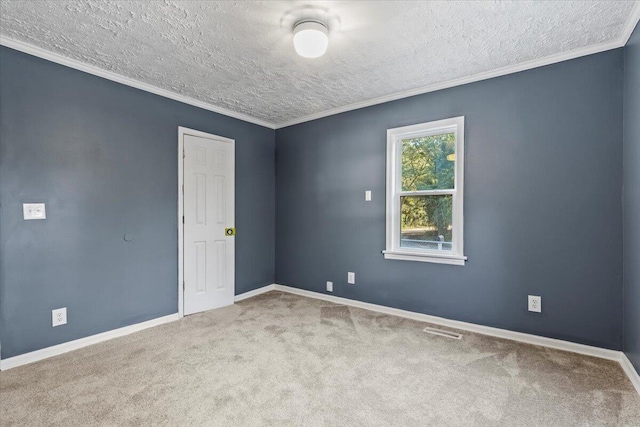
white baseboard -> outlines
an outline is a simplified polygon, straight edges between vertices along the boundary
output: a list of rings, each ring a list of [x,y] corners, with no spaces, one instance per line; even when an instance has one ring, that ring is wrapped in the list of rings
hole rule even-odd
[[[272,284],[235,296],[234,301],[238,302],[274,290],[368,310],[471,332],[541,346],[572,352],[619,362],[622,368],[635,388],[640,395],[640,377],[626,355],[622,352],[555,339],[448,319],[359,301],[276,284]],[[170,315],[57,345],[6,359],[0,361],[0,370],[4,371],[16,367],[48,358],[104,341],[123,336],[149,328],[174,321],[179,319],[179,313]]]
[[[0,360],[0,370],[4,371],[13,368],[38,361],[91,345],[126,335],[156,326],[174,321],[179,319],[179,313],[173,314],[128,326],[112,330],[56,345],[20,355]]]
[[[264,293],[275,290],[275,286],[274,284],[270,284],[257,289],[240,294],[235,296],[234,301],[234,302],[238,302],[246,299],[251,298]]]
[[[178,313],[121,328],[82,338],[20,355],[5,359],[0,360],[0,371],[6,370],[45,359],[101,342],[126,335],[166,323],[177,320],[181,317]],[[275,289],[275,285],[272,284],[235,296],[234,301],[236,302],[262,294],[271,291]]]
[[[556,339],[475,324],[438,317],[354,300],[291,287],[274,283],[273,289],[280,291],[354,307],[438,325],[476,333],[560,350],[616,361],[620,364],[640,395],[640,378],[631,363],[623,352]]]
[[[276,290],[350,306],[410,319],[491,336],[501,338],[583,354],[606,359],[620,361],[620,352],[612,350],[529,334],[475,324],[399,309],[319,293],[281,285],[275,285]]]
[[[620,361],[620,364],[638,393],[640,394],[640,376],[626,355],[622,352],[622,357]]]

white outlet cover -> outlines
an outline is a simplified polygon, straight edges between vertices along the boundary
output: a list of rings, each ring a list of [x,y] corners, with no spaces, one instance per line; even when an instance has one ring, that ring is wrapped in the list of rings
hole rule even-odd
[[[355,284],[355,273],[353,272],[348,272],[348,284]]]
[[[369,190],[365,191],[365,201],[369,201],[373,200],[371,198],[371,192],[372,191]]]
[[[23,203],[23,216],[24,220],[29,220],[46,219],[46,212],[44,203]]]
[[[327,281],[326,284],[326,290],[329,292],[333,292],[333,282],[329,281]]]
[[[52,327],[63,325],[67,323],[67,311],[66,307],[58,309],[52,310]]]
[[[541,311],[541,296],[528,295],[528,310],[532,312],[536,312],[540,313]]]

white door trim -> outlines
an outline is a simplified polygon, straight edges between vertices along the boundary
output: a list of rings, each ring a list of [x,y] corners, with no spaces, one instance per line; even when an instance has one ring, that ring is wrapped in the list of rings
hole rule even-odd
[[[181,319],[184,315],[184,236],[184,164],[183,160],[184,152],[184,136],[188,135],[216,140],[232,144],[233,149],[235,154],[235,140],[228,138],[180,126],[178,128],[178,314]],[[235,175],[235,158],[233,164],[233,172]]]

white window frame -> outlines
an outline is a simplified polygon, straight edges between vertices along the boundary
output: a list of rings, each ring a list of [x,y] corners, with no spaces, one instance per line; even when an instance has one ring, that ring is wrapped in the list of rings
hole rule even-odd
[[[464,157],[464,116],[386,130],[387,131],[387,163],[386,204],[386,250],[382,252],[387,259],[427,262],[457,265],[465,265],[463,231],[464,219],[463,215]],[[455,167],[454,190],[401,191],[402,159],[402,141],[407,139],[441,134],[455,132]],[[408,195],[452,195],[452,252],[446,252],[434,250],[406,248],[400,247],[400,224],[401,214],[400,197]]]

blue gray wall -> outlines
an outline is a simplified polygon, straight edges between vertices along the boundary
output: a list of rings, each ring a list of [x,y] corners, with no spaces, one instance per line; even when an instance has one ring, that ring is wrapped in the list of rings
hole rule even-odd
[[[640,27],[637,27],[625,48],[624,93],[624,191],[623,195],[624,205],[624,218],[623,222],[624,234],[624,351],[639,373],[640,371]]]
[[[545,67],[348,112],[276,131],[277,197],[276,282],[323,293],[327,279],[334,281],[334,295],[438,316],[609,348],[622,349],[622,103],[623,51],[619,49]],[[386,129],[456,116],[466,116],[465,203],[465,250],[469,260],[465,267],[383,259],[381,252],[385,247],[385,155]],[[527,312],[527,294],[542,295],[542,314]],[[357,285],[346,285],[347,271],[356,271]],[[373,190],[373,202],[364,202],[364,190]]]
[[[177,305],[177,126],[184,126],[236,139],[236,293],[242,293],[274,282],[275,183],[275,131],[190,106],[80,72],[2,47],[0,51],[0,322],[1,357],[5,358],[176,312]],[[22,202],[46,202],[46,221],[22,221]],[[51,309],[68,307],[68,325],[51,328]],[[132,233],[134,240],[128,243],[123,240],[123,233]]]
[[[324,293],[325,281],[334,280],[334,295],[460,320],[615,349],[623,348],[622,218],[623,77],[624,81],[625,188],[624,349],[637,368],[640,364],[640,176],[636,165],[640,160],[639,117],[638,30],[627,47],[542,68],[362,109],[275,131],[130,88],[5,48],[0,48],[0,335],[2,359],[177,311],[177,162],[177,126],[184,126],[236,139],[236,224],[238,228],[236,262],[236,292],[241,293],[274,282]],[[385,129],[460,115],[466,116],[465,247],[469,260],[466,267],[383,260],[385,220]],[[47,221],[22,221],[22,202],[47,202]],[[51,329],[50,309],[68,306],[69,325]],[[526,294],[543,296],[543,314],[526,311]],[[346,285],[347,270],[357,272],[357,285]],[[364,202],[364,190],[373,190],[373,202]],[[122,239],[125,231],[135,237],[129,244]]]

